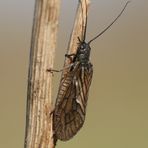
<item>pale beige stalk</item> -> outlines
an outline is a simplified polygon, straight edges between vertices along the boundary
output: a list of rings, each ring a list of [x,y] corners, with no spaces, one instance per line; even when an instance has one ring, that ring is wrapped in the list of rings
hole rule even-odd
[[[53,64],[55,52],[56,40],[58,21],[59,12],[60,0],[36,0],[35,5],[34,19],[33,24],[30,54],[29,72],[28,79],[27,103],[26,118],[26,126],[25,141],[24,148],[54,148],[53,140],[52,121],[50,114],[52,107],[52,100],[51,96],[52,86],[52,74],[46,71],[49,67],[53,67]]]

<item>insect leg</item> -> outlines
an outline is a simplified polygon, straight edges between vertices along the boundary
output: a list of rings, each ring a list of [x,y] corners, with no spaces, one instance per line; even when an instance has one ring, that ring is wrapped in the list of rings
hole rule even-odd
[[[73,58],[71,57],[77,55],[73,53],[74,54],[65,54],[65,57],[69,58],[72,63]]]
[[[52,73],[57,72],[62,72],[62,71],[71,67],[75,64],[73,63],[69,65],[64,67],[63,69],[58,70],[52,69],[50,68],[45,71]]]
[[[77,54],[72,53],[74,54],[65,54],[65,57],[70,58],[71,56],[75,56]]]

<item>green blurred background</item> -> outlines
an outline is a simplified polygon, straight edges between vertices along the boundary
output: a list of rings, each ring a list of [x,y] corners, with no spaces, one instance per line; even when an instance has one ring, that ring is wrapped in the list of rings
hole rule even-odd
[[[94,74],[89,96],[86,121],[83,127],[77,135],[71,140],[67,142],[58,142],[57,148],[73,148],[78,147],[88,148],[92,147],[97,148],[148,148],[148,0],[132,0],[122,16],[107,32],[94,42],[92,44],[91,60],[94,66]],[[27,80],[30,42],[34,7],[34,0],[16,0],[10,1],[6,0],[4,1],[0,1],[0,91],[0,148],[23,148],[24,133],[25,125],[25,116],[26,98]],[[89,40],[104,29],[118,14],[123,7],[126,1],[124,0],[92,0],[89,12],[87,35],[87,39]],[[56,52],[55,68],[61,68],[63,65],[64,57],[73,23],[74,16],[77,4],[77,0],[62,0],[60,20],[58,36],[58,46]],[[55,84],[53,98],[55,100],[60,76],[58,73],[54,78]]]

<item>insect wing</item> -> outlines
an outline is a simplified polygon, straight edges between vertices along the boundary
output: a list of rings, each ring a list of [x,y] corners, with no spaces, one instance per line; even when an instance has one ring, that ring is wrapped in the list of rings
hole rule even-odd
[[[85,68],[78,64],[79,65],[75,66],[73,70],[67,74],[63,80],[61,82],[57,99],[55,106],[54,116],[53,120],[54,124],[54,131],[57,139],[63,140],[64,141],[68,140],[74,136],[79,130],[83,125],[85,118],[86,108],[88,97],[88,93],[92,78],[93,70],[91,65],[90,64],[90,68]]]

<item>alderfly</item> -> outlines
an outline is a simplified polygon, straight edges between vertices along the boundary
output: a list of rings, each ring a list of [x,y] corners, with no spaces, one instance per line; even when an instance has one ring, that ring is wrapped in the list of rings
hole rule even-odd
[[[85,41],[86,34],[87,20],[87,16],[84,26],[84,31],[82,39],[78,38],[78,45],[76,54],[74,54],[66,55],[66,57],[71,59],[71,64],[67,67],[62,68],[64,69],[68,69],[68,72],[64,76],[60,82],[60,84],[58,94],[56,99],[55,108],[53,112],[53,127],[55,139],[59,139],[63,141],[69,140],[71,138],[76,134],[83,125],[84,123],[86,113],[86,109],[88,97],[89,89],[91,84],[93,72],[93,66],[90,61],[90,52],[91,50],[90,43],[96,39],[112,26],[121,15],[124,11],[129,2],[129,0],[125,5],[121,12],[119,14],[109,26],[107,27],[100,33],[88,42]],[[80,0],[81,6],[82,9],[82,3]],[[55,70],[47,70],[50,71],[57,71]],[[87,7],[86,9],[86,14],[87,12]]]

